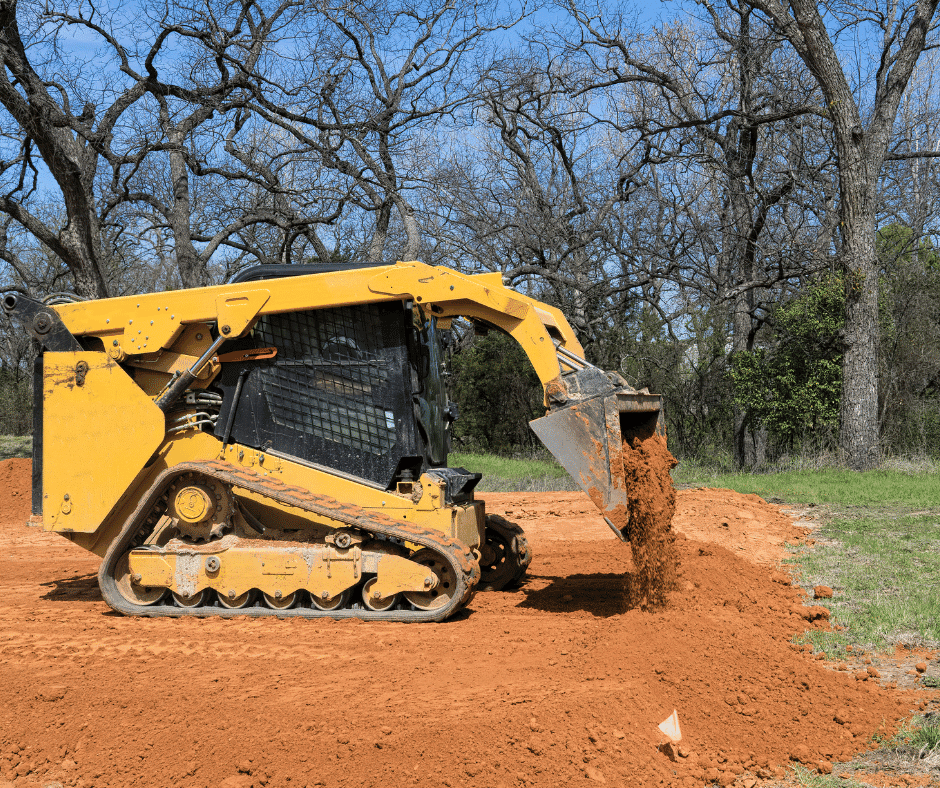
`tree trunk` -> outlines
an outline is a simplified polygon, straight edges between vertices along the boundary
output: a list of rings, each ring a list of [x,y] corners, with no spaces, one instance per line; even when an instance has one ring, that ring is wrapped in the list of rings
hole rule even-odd
[[[377,213],[375,227],[368,251],[368,261],[380,262],[383,260],[388,233],[392,207],[390,200],[386,199],[382,204]]]
[[[403,253],[403,259],[408,261],[417,259],[420,252],[421,236],[420,227],[415,217],[413,207],[405,200],[398,196],[397,201],[406,234],[406,243]]]
[[[71,272],[76,293],[81,297],[97,299],[108,297],[108,290],[99,265],[100,253],[98,221],[93,211],[88,210],[84,217],[74,220],[69,210],[69,220],[67,226],[60,231],[58,239],[62,247],[56,250],[61,259],[65,262]]]
[[[755,436],[747,409],[735,403],[733,410],[733,465],[736,470],[753,470],[757,461],[755,450]],[[732,356],[739,352],[746,352],[752,349],[749,339],[751,332],[751,318],[746,294],[742,293],[735,298],[734,304],[732,346]]]
[[[191,206],[189,180],[187,166],[181,149],[184,142],[182,135],[175,131],[167,129],[167,135],[174,147],[169,151],[170,170],[173,194],[171,208],[170,223],[172,228],[178,268],[183,287],[188,288],[202,287],[211,283],[205,264],[193,245],[191,234]]]
[[[840,430],[840,444],[848,464],[854,469],[865,470],[875,467],[879,460],[878,403],[878,374],[879,328],[878,319],[879,285],[875,245],[875,214],[870,182],[855,183],[856,172],[842,172],[842,212],[844,239],[842,258],[846,304]]]
[[[756,137],[747,130],[739,134],[733,125],[728,134],[728,146],[725,151],[726,163],[726,187],[729,207],[723,237],[724,255],[728,258],[725,287],[730,288],[739,281],[752,281],[755,277],[754,257],[747,245],[753,228],[752,209],[747,192],[748,186],[747,177],[756,156]],[[736,403],[733,407],[733,465],[736,470],[753,470],[757,463],[755,429],[747,410]],[[749,290],[734,296],[732,323],[732,354],[752,351],[754,338],[752,322],[753,292]],[[747,96],[742,89],[741,106],[745,112],[748,107]]]

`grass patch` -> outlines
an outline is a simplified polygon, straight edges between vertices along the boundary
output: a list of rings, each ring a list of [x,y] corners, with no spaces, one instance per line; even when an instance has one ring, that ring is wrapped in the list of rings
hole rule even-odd
[[[940,643],[940,511],[908,512],[895,509],[881,509],[858,513],[842,511],[831,516],[815,534],[816,547],[795,554],[790,560],[805,587],[821,584],[832,586],[835,597],[826,603],[837,622],[848,628],[849,632],[807,632],[807,640],[830,657],[841,656],[844,643],[853,642],[870,649],[885,650],[897,644],[934,646]]]
[[[832,661],[848,659],[849,655],[846,647],[850,645],[857,645],[856,640],[847,633],[841,631],[809,630],[794,638],[794,642],[798,644],[810,644],[816,653],[822,652],[827,659]]]
[[[448,464],[452,466],[462,466],[471,471],[509,479],[519,479],[529,477],[537,477],[560,478],[569,475],[562,467],[553,461],[540,459],[524,459],[510,458],[489,454],[464,453],[454,452],[449,454]]]
[[[893,469],[881,469],[863,472],[832,468],[813,470],[794,470],[768,474],[728,473],[711,471],[695,464],[682,462],[673,472],[673,479],[684,486],[702,486],[726,488],[745,494],[756,494],[766,499],[775,498],[795,503],[851,505],[861,506],[895,504],[917,508],[940,507],[940,474],[935,471],[908,471]]]
[[[904,722],[896,735],[886,743],[887,748],[894,750],[914,749],[928,752],[940,749],[940,721],[936,720],[936,715],[928,715],[924,717],[916,716]]]
[[[27,458],[31,456],[32,446],[32,438],[29,436],[0,436],[0,460],[15,458]]]
[[[940,723],[927,723],[916,729],[910,741],[911,746],[928,750],[934,750],[940,747]]]
[[[843,779],[834,774],[823,775],[799,765],[792,766],[794,783],[802,788],[869,788],[869,786],[851,779]]]
[[[449,455],[448,464],[453,467],[463,467],[471,471],[483,474],[483,479],[476,489],[483,492],[490,491],[546,491],[575,490],[580,489],[563,468],[552,460],[527,458],[510,458],[487,454],[463,453],[454,452]]]

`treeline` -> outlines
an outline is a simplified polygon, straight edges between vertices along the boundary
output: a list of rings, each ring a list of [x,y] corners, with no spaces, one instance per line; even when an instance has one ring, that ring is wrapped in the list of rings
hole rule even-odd
[[[499,271],[510,285],[564,309],[593,362],[666,397],[671,443],[682,456],[729,457],[739,467],[757,467],[785,452],[826,451],[858,468],[872,467],[884,453],[937,453],[940,326],[935,235],[940,114],[934,77],[936,3],[925,0],[862,10],[857,4],[766,0],[669,3],[658,21],[642,20],[630,5],[567,0],[546,5],[440,0],[349,4],[300,0],[145,0],[131,7],[73,0],[52,4],[0,0],[0,283],[43,296],[64,291],[88,298],[211,283],[257,263],[416,259],[471,271]],[[459,336],[449,365],[463,415],[457,436],[469,444],[504,452],[527,447],[526,419],[542,406],[521,361],[498,338]],[[22,431],[30,348],[6,325],[0,365],[0,431]]]
[[[728,353],[727,326],[719,309],[712,315],[704,314],[680,340],[669,336],[666,324],[658,318],[624,324],[624,332],[635,332],[613,344],[620,360],[608,356],[608,368],[617,370],[635,387],[645,386],[664,397],[669,443],[674,454],[713,465],[731,466],[735,407],[747,413],[746,425],[754,441],[755,468],[784,459],[839,462],[839,420],[842,386],[842,346],[845,327],[844,282],[838,274],[824,274],[774,307],[752,350]],[[879,312],[879,337],[881,346],[879,431],[884,455],[938,458],[940,452],[940,255],[927,244],[911,249],[909,229],[894,226],[879,233],[879,253],[883,262],[882,301]],[[540,445],[526,423],[544,414],[541,387],[520,349],[508,338],[491,334],[468,340],[468,347],[451,355],[452,389],[463,417],[453,427],[459,446],[498,453],[533,452]]]

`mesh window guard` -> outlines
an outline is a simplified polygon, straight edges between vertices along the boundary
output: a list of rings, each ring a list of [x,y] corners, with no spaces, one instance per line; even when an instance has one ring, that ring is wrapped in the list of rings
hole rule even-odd
[[[378,304],[269,315],[258,322],[253,333],[260,345],[279,348],[274,364],[261,370],[262,391],[275,423],[295,431],[355,450],[376,455],[387,455],[396,444],[397,434],[394,411],[383,407],[388,396],[382,391],[390,376],[392,360],[384,350],[382,313]]]

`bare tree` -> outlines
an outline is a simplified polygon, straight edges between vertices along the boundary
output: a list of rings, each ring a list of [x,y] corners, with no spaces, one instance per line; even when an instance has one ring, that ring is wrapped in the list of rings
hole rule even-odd
[[[73,273],[77,290],[88,296],[103,296],[108,292],[99,265],[102,254],[100,242],[100,220],[95,203],[93,186],[100,154],[88,141],[94,108],[90,105],[77,112],[73,110],[66,86],[38,73],[31,62],[19,26],[16,0],[1,0],[0,8],[0,100],[21,133],[9,133],[18,149],[0,164],[8,188],[0,201],[0,208],[65,261]],[[53,164],[50,171],[62,195],[67,215],[65,225],[57,229],[47,225],[28,205],[36,190],[38,177],[36,157]],[[109,134],[111,124],[105,123],[100,131]]]
[[[643,287],[646,277],[618,269],[607,253],[605,238],[614,213],[630,196],[633,186],[630,176],[621,172],[588,108],[590,97],[573,97],[569,87],[571,76],[543,47],[535,46],[524,56],[518,54],[490,66],[483,81],[475,124],[477,145],[454,150],[440,162],[436,180],[425,205],[435,214],[436,237],[462,265],[498,271],[513,285],[534,287],[539,294],[563,306],[587,344],[594,344],[609,318],[610,301],[618,294]]]
[[[416,213],[419,189],[424,185],[426,165],[437,143],[435,136],[474,98],[474,74],[468,67],[470,57],[486,45],[490,34],[513,25],[525,12],[524,5],[514,9],[505,5],[498,13],[491,4],[480,1],[456,4],[447,0],[423,0],[405,3],[364,3],[326,2],[312,9],[295,35],[294,47],[278,53],[280,64],[275,77],[257,74],[253,109],[296,140],[296,150],[316,161],[319,168],[333,173],[336,183],[344,185],[351,211],[360,213],[363,229],[361,247],[368,259],[379,260],[389,254],[389,237],[399,231],[403,239],[398,254],[408,260],[421,252],[423,230]]]
[[[0,209],[67,263],[79,294],[99,297],[108,293],[108,259],[129,243],[145,246],[147,239],[159,239],[162,249],[170,249],[182,285],[193,286],[210,282],[209,265],[225,252],[265,258],[269,251],[252,247],[250,229],[262,224],[276,229],[281,247],[285,236],[314,235],[316,226],[336,220],[343,200],[309,198],[309,179],[296,178],[297,158],[271,142],[270,128],[248,108],[266,58],[303,9],[302,0],[283,0],[270,6],[253,0],[188,7],[183,0],[139,6],[132,20],[120,7],[104,10],[82,0],[21,12],[15,0],[0,1],[0,102],[6,110],[7,154],[0,167],[6,186]],[[66,207],[66,221],[60,228],[45,222],[33,208],[44,185],[40,166],[45,166]],[[94,55],[74,49],[74,37],[80,32],[98,39]],[[28,21],[23,33],[18,16]]]
[[[914,71],[899,108],[881,179],[877,223],[879,228],[899,223],[911,230],[910,243],[915,246],[936,235],[940,229],[940,170],[934,154],[940,149],[940,80],[938,74],[940,55],[934,50],[924,54]]]
[[[678,289],[699,304],[725,304],[730,314],[730,354],[751,350],[780,288],[797,283],[826,261],[827,254],[814,260],[800,250],[814,247],[807,236],[820,234],[802,203],[832,176],[825,171],[831,161],[818,148],[819,134],[813,117],[816,86],[804,76],[796,58],[781,51],[781,39],[745,4],[730,0],[719,8],[706,5],[703,20],[688,19],[660,25],[645,35],[637,34],[628,18],[606,9],[591,14],[574,1],[567,6],[578,29],[564,38],[568,58],[582,63],[579,91],[592,97],[590,104],[598,123],[606,127],[620,151],[619,168],[631,173],[639,172],[658,209],[655,216],[656,231],[646,243],[671,261],[659,266]],[[734,418],[734,456],[736,467],[752,467],[761,460],[759,434],[746,412],[737,407]],[[641,230],[634,214],[626,214],[633,225],[619,229],[609,252],[621,260],[650,255],[634,243]]]

